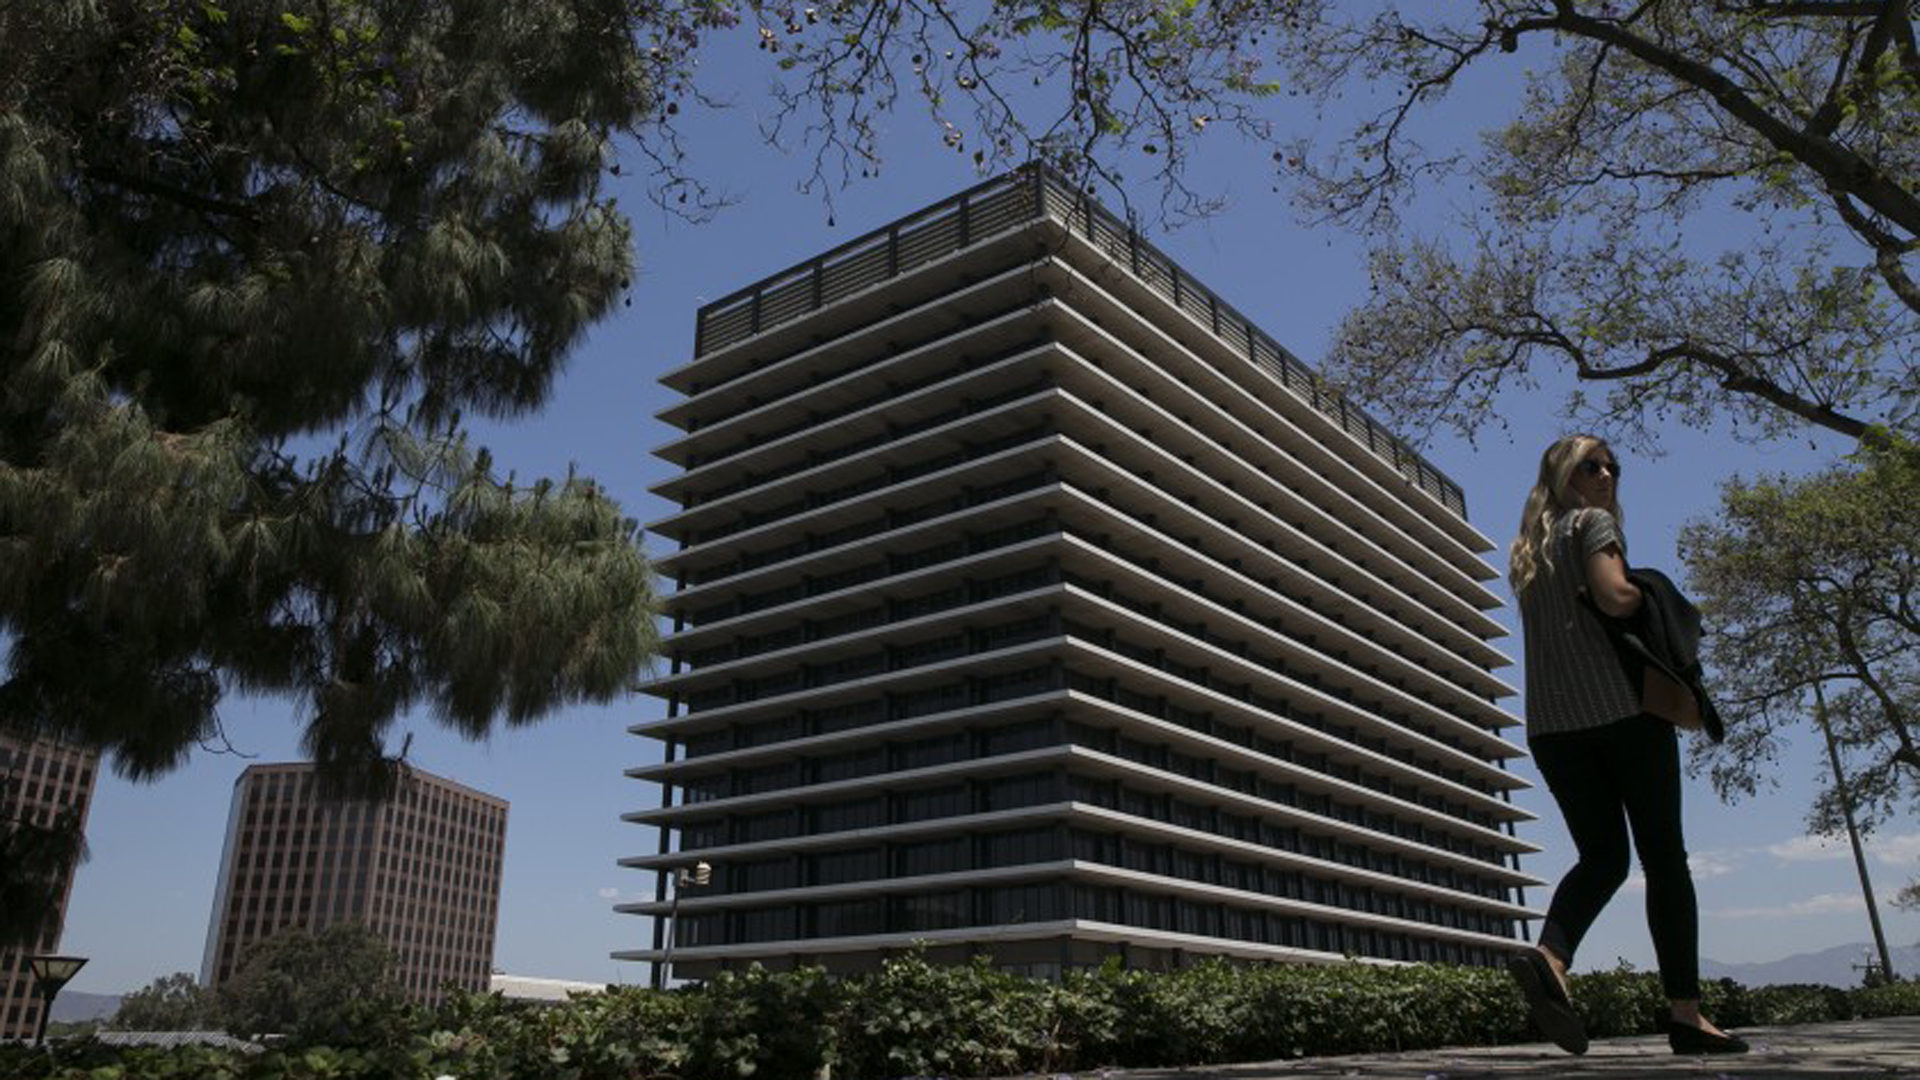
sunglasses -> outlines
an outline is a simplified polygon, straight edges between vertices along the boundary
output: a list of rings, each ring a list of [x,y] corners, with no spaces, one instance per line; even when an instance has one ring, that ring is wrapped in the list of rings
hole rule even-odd
[[[1622,474],[1622,468],[1618,461],[1597,461],[1589,459],[1578,462],[1579,473],[1586,477],[1597,477],[1603,470],[1611,473],[1615,480],[1619,480]]]

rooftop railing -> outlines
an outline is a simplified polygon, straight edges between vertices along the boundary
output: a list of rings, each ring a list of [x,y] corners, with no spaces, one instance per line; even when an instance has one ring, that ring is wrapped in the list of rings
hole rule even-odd
[[[700,308],[697,318],[695,356],[705,356],[965,248],[980,239],[1049,215],[1127,268],[1140,281],[1200,322],[1254,366],[1286,387],[1463,520],[1467,512],[1462,489],[1405,442],[1330,387],[1313,370],[1142,237],[1138,230],[1049,168],[1033,163],[975,186]]]

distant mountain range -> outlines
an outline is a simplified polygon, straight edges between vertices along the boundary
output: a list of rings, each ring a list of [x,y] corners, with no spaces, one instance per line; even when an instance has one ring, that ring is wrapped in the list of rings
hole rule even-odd
[[[1729,978],[1749,987],[1793,983],[1854,987],[1860,985],[1864,973],[1854,967],[1864,963],[1870,953],[1877,959],[1877,952],[1868,943],[1855,943],[1792,956],[1767,962],[1724,963],[1702,958],[1701,975],[1708,979]],[[1920,976],[1920,945],[1894,946],[1890,944],[1889,951],[1894,973],[1906,980]]]
[[[123,995],[63,991],[56,998],[48,1018],[52,1022],[75,1022],[109,1018],[117,1011]]]

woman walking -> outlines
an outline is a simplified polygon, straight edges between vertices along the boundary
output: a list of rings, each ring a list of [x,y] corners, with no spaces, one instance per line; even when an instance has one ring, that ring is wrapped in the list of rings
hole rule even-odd
[[[1698,912],[1681,823],[1681,777],[1677,735],[1672,724],[1644,710],[1640,690],[1631,684],[1599,617],[1587,604],[1616,619],[1632,616],[1642,607],[1642,593],[1627,577],[1618,493],[1621,466],[1606,442],[1589,435],[1560,438],[1545,451],[1511,553],[1510,578],[1521,609],[1526,667],[1526,734],[1530,751],[1566,823],[1578,857],[1553,894],[1538,944],[1507,961],[1539,1029],[1568,1053],[1585,1053],[1588,1037],[1566,991],[1566,974],[1582,938],[1629,873],[1629,833],[1645,873],[1647,917],[1670,1015],[1669,1045],[1679,1055],[1746,1052],[1746,1043],[1719,1030],[1701,1015],[1698,984]]]

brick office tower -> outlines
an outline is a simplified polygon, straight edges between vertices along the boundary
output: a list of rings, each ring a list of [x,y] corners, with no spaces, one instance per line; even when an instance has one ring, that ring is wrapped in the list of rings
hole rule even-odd
[[[84,828],[97,773],[98,754],[49,740],[26,742],[0,735],[0,822],[28,822],[47,826],[67,812],[77,813]],[[42,1005],[41,993],[28,966],[29,956],[57,953],[73,878],[70,872],[59,888],[58,912],[52,930],[29,948],[0,950],[0,1041],[31,1039],[36,1032]]]
[[[673,975],[691,978],[750,961],[855,970],[919,940],[941,959],[987,950],[1005,967],[1043,975],[1119,953],[1131,966],[1167,967],[1195,954],[1306,961],[1359,957],[1491,964],[1519,944],[1525,885],[1513,789],[1503,696],[1487,539],[1467,522],[1461,490],[1371,419],[1326,393],[1301,363],[1124,225],[1053,175],[1031,167],[981,185],[701,309],[693,359],[661,380],[686,396],[660,416],[685,433],[657,451],[683,471],[654,489],[684,509],[648,529],[681,545],[657,563],[674,580],[670,673],[648,687],[667,701],[666,718],[632,730],[665,743],[664,764],[629,771],[663,788],[663,806],[626,817],[661,829],[661,852],[622,861],[660,874],[654,900],[620,907],[667,923],[671,871],[706,861],[713,879],[678,898]],[[664,933],[620,959],[663,960]]]
[[[394,951],[393,973],[410,1001],[437,1004],[445,982],[484,992],[492,969],[508,802],[415,769],[393,800],[383,804],[321,800],[310,762],[250,766],[237,779],[200,983],[216,988],[239,970],[249,947],[293,926],[315,931],[334,923],[360,921],[379,933]]]

